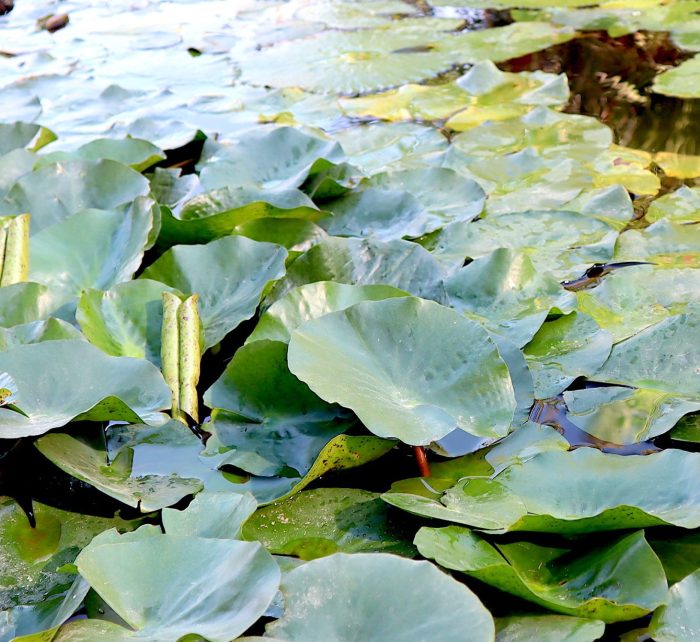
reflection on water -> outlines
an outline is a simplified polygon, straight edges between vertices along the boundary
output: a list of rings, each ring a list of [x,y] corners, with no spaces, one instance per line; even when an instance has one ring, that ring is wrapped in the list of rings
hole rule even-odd
[[[661,70],[674,66],[693,55],[675,48],[667,34],[642,32],[613,39],[603,32],[591,32],[569,42],[499,65],[502,69],[510,71],[532,71],[538,69],[549,72],[567,74],[571,91],[571,99],[563,111],[597,117],[613,130],[618,144],[652,152],[663,151],[687,154],[700,154],[700,100],[674,98],[649,92],[654,78]]]

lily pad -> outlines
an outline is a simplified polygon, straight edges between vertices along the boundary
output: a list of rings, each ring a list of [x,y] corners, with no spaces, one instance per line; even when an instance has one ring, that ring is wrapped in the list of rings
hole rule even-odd
[[[392,553],[413,557],[416,551],[411,543],[412,531],[404,527],[395,519],[385,503],[381,501],[378,494],[356,489],[321,488],[300,492],[286,500],[274,503],[260,509],[243,526],[243,537],[248,540],[259,540],[270,552],[285,555],[294,555],[306,561],[334,553],[382,552]]]
[[[616,343],[632,336],[664,319],[684,311],[689,303],[700,303],[700,270],[689,268],[670,268],[664,269],[648,265],[638,265],[614,271],[608,275],[597,287],[577,292],[580,310],[591,316],[600,325],[611,333]]]
[[[477,436],[496,438],[506,433],[515,409],[513,386],[506,366],[489,336],[479,325],[436,303],[409,297],[360,303],[345,310],[306,322],[292,334],[289,350],[289,369],[323,398],[351,408],[372,432],[383,437],[396,437],[413,444],[426,444],[443,437],[457,427]]]
[[[3,498],[0,504],[0,514],[2,518],[0,529],[0,552],[3,562],[3,574],[0,580],[0,610],[18,606],[38,605],[68,590],[76,577],[76,572],[69,567],[82,547],[86,546],[95,535],[107,529],[115,527],[128,531],[136,525],[116,517],[112,518],[96,517],[61,510],[34,502],[36,528],[31,527],[25,514],[17,504],[8,498]]]
[[[407,642],[417,642],[424,639],[423,631],[415,629],[413,619],[406,619],[405,613],[410,613],[439,640],[446,642],[487,642],[494,639],[494,625],[491,616],[472,592],[427,562],[417,562],[382,553],[359,553],[351,555],[339,553],[303,564],[284,577],[281,588],[285,599],[285,616],[266,627],[266,633],[293,642],[325,642],[332,639],[343,642],[359,639],[369,642],[397,639]],[[426,599],[426,595],[439,595],[441,599],[436,602]]]
[[[650,633],[657,642],[689,642],[697,638],[700,633],[700,619],[694,606],[700,598],[700,571],[696,571],[671,587],[667,604],[654,613],[649,629]]]
[[[225,642],[242,633],[262,615],[274,596],[279,584],[280,572],[272,557],[257,543],[233,540],[167,535],[124,541],[96,542],[83,549],[75,562],[80,573],[119,616],[138,633],[135,638],[174,642],[187,634],[197,634],[215,642]],[[192,589],[183,594],[181,587],[186,584]]]
[[[45,341],[71,339],[82,339],[83,337],[77,329],[64,321],[52,318],[42,321],[36,321],[25,324],[14,326],[9,329],[0,328],[0,351],[8,350],[17,346]]]
[[[544,211],[527,211],[488,217],[471,223],[456,223],[446,226],[430,244],[431,253],[449,266],[461,266],[466,258],[474,259],[486,255],[499,248],[508,248],[527,252],[537,268],[549,272],[562,279],[576,276],[593,263],[606,262],[612,259],[617,233],[608,225],[584,215],[572,212]]]
[[[175,471],[175,465],[171,475],[139,474],[135,471],[134,458],[139,446],[126,447],[111,460],[106,450],[99,450],[80,440],[67,434],[53,433],[40,438],[36,444],[41,453],[65,472],[93,486],[110,496],[128,505],[139,508],[144,512],[149,512],[173,505],[184,497],[197,493],[203,488],[202,482],[196,477],[180,477]]]
[[[605,441],[620,444],[631,444],[647,440],[669,431],[682,416],[700,409],[700,397],[693,399],[686,399],[671,394],[653,390],[612,386],[564,392],[564,399],[569,410],[568,418],[586,432]]]
[[[146,359],[160,368],[161,362],[161,331],[163,313],[162,300],[162,292],[169,292],[179,294],[177,290],[157,281],[146,279],[139,279],[118,284],[106,291],[91,289],[84,291],[78,303],[76,318],[84,335],[105,353],[115,356],[127,356]]]
[[[203,537],[217,539],[240,539],[241,529],[244,523],[255,511],[258,504],[250,494],[236,494],[221,492],[204,492],[197,495],[184,511],[166,508],[162,512],[163,527],[168,535]]]
[[[140,196],[146,196],[149,191],[148,181],[142,176],[123,164],[110,160],[88,161],[73,160],[57,162],[21,177],[0,204],[0,213],[13,214],[28,212],[32,215],[31,233],[35,234],[75,213],[89,209],[112,210],[129,203]]]
[[[700,245],[700,227],[693,225],[686,225],[662,219],[643,230],[630,230],[621,235],[618,241],[614,257],[615,261],[648,261],[665,268],[681,268],[685,267],[694,268],[700,267],[700,254],[697,249]]]
[[[691,481],[700,465],[700,456],[671,448],[648,456],[627,456],[606,454],[589,447],[569,452],[544,452],[520,464],[512,465],[491,480],[465,478],[449,489],[439,501],[408,494],[387,493],[382,496],[389,503],[414,513],[499,532],[516,530],[567,533],[582,533],[670,524],[685,528],[696,528],[700,521],[700,501]],[[663,495],[657,491],[662,487],[668,490]]]
[[[287,366],[287,345],[278,341],[261,340],[245,345],[237,351],[221,377],[204,395],[205,404],[214,409],[211,425],[206,426],[213,433],[207,442],[205,453],[218,466],[231,465],[258,476],[304,476],[313,464],[322,448],[332,439],[354,424],[355,420],[343,409],[326,403],[309,390],[308,386],[292,375]]]
[[[333,281],[344,284],[359,285],[381,284],[392,286],[418,296],[443,301],[445,297],[443,282],[444,272],[438,261],[419,245],[408,241],[398,240],[383,242],[371,239],[347,239],[331,237],[322,241],[297,258],[289,267],[284,279],[272,291],[269,297],[273,302],[297,286],[320,281]]]
[[[175,246],[169,250],[143,272],[142,277],[158,281],[177,289],[185,294],[199,294],[199,309],[204,332],[204,347],[208,348],[220,342],[228,332],[234,329],[243,321],[253,316],[263,291],[269,282],[283,276],[286,251],[278,245],[253,241],[244,237],[233,236],[222,238],[202,246]]]
[[[536,639],[542,642],[593,642],[602,637],[606,626],[602,621],[574,617],[555,615],[518,615],[498,618],[495,619],[496,627],[496,642],[526,642]]]
[[[695,356],[697,332],[700,325],[700,306],[689,306],[685,313],[670,317],[613,346],[610,356],[600,369],[591,377],[598,381],[651,389],[678,395],[689,395],[700,396],[700,378],[687,375],[695,371],[697,360]]]
[[[287,190],[299,187],[312,175],[325,167],[318,164],[323,160],[335,163],[344,160],[343,150],[335,141],[311,135],[290,127],[280,127],[270,130],[254,131],[232,146],[220,146],[212,151],[200,165],[200,178],[205,189],[246,187],[264,189],[272,191]]]
[[[82,291],[90,288],[107,289],[119,283],[130,280],[140,266],[154,224],[152,208],[153,202],[149,199],[138,199],[127,212],[117,211],[88,210],[74,214],[32,236],[30,240],[30,279],[49,286],[54,299],[54,305],[62,304],[60,313],[70,318],[75,307],[75,301]]]
[[[454,526],[439,529],[422,527],[416,536],[415,542],[421,554],[450,569],[461,571],[502,590],[560,613],[612,622],[636,619],[666,602],[667,585],[661,564],[640,531],[579,552],[569,546],[551,547],[524,541],[492,545],[468,529]]]
[[[299,219],[315,221],[327,214],[318,210],[311,199],[302,192],[292,189],[279,192],[270,192],[256,188],[240,187],[234,189],[225,187],[196,196],[185,204],[177,214],[166,208],[163,215],[159,244],[167,246],[177,243],[205,243],[235,232],[238,227],[260,219]]]
[[[350,285],[329,281],[320,281],[300,286],[292,290],[271,305],[261,316],[255,328],[248,338],[246,343],[266,339],[288,343],[292,332],[305,322],[329,313],[345,309],[356,303],[367,300],[381,300],[389,298],[407,296],[406,292],[387,285]]]
[[[107,356],[97,348],[82,340],[59,340],[19,346],[0,354],[0,372],[7,372],[14,380],[18,388],[17,403],[25,415],[0,408],[0,421],[3,439],[41,434],[53,428],[62,426],[77,418],[96,421],[121,419],[161,423],[164,417],[159,411],[170,406],[170,392],[159,371],[150,363],[137,359]],[[41,371],[41,378],[35,375]]]
[[[603,329],[590,317],[580,312],[573,313],[545,322],[524,349],[524,354],[535,383],[535,397],[540,398],[553,397],[560,393],[579,376],[591,377],[603,365],[610,354],[613,340],[610,333]]]
[[[652,89],[657,93],[684,98],[698,98],[700,95],[697,88],[698,82],[698,77],[700,77],[700,55],[683,62],[678,66],[665,72],[656,78]]]
[[[451,276],[445,283],[451,306],[484,325],[490,331],[505,337],[521,348],[533,338],[550,313],[565,314],[574,310],[577,302],[574,294],[563,289],[559,281],[549,274],[538,271],[527,254],[502,248],[486,256],[475,260]]]

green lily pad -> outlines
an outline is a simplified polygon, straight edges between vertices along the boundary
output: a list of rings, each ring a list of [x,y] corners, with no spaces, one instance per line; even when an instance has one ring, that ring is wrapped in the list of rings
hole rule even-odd
[[[515,406],[513,387],[507,368],[488,334],[475,323],[436,303],[409,297],[362,303],[305,323],[292,333],[288,358],[291,371],[324,399],[351,408],[371,432],[383,437],[396,437],[413,444],[427,444],[446,435],[457,427],[473,435],[496,438],[505,434],[512,419]]]
[[[22,606],[39,605],[53,597],[57,597],[69,589],[77,574],[69,568],[82,547],[86,546],[95,535],[107,529],[115,527],[128,531],[136,525],[118,518],[97,517],[65,511],[34,502],[34,511],[36,519],[36,528],[32,528],[21,508],[9,498],[3,498],[0,504],[1,523],[0,528],[0,549],[3,561],[3,573],[0,579],[0,609]]]
[[[657,642],[690,642],[700,636],[700,618],[695,607],[700,597],[700,571],[696,571],[671,587],[667,604],[655,612],[649,627],[649,632]]]
[[[370,91],[431,77],[451,66],[450,56],[435,51],[436,47],[431,41],[441,36],[447,37],[436,24],[441,22],[445,30],[454,29],[460,23],[454,20],[432,21],[432,30],[424,29],[422,20],[402,22],[397,28],[392,25],[378,28],[338,32],[330,31],[308,38],[289,41],[263,50],[243,61],[241,79],[247,82],[275,87],[299,87],[313,91],[349,94]]]
[[[496,627],[496,642],[528,642],[535,639],[545,642],[593,642],[601,638],[605,629],[605,624],[598,620],[557,615],[518,615],[498,618],[495,619]]]
[[[345,309],[356,303],[367,300],[381,300],[389,298],[407,296],[406,292],[387,285],[350,285],[329,281],[319,281],[297,287],[272,304],[261,316],[255,328],[246,341],[246,343],[266,339],[288,343],[292,332],[305,322],[329,313]]]
[[[664,319],[685,310],[689,303],[700,303],[699,291],[700,285],[700,270],[689,268],[672,268],[662,269],[655,266],[639,265],[611,272],[597,287],[577,292],[580,310],[591,316],[599,325],[611,333],[616,343],[628,338]]]
[[[692,481],[700,464],[700,455],[669,449],[647,456],[626,456],[606,454],[590,447],[566,452],[543,452],[522,463],[511,466],[492,479],[464,478],[437,500],[408,494],[389,493],[382,495],[385,501],[413,513],[500,532],[516,530],[567,533],[581,533],[669,524],[685,528],[696,528],[700,521],[700,502]],[[670,490],[661,496],[657,491],[662,486]]]
[[[69,339],[82,339],[83,337],[77,329],[64,321],[52,318],[42,321],[36,321],[25,324],[14,326],[8,329],[0,328],[0,351],[8,350],[20,345],[35,343],[46,341]]]
[[[571,159],[584,162],[609,148],[613,138],[612,131],[601,123],[586,116],[560,113],[545,107],[537,107],[522,117],[496,121],[490,120],[454,137],[453,144],[458,150],[469,156],[488,156],[514,153],[530,147],[544,158]]]
[[[77,307],[76,318],[83,333],[89,341],[106,353],[115,356],[127,356],[146,359],[160,368],[161,362],[162,298],[163,291],[179,294],[178,291],[160,282],[147,279],[139,279],[118,284],[106,291],[90,289],[83,292]]]
[[[526,253],[501,248],[486,256],[475,260],[451,276],[445,283],[451,306],[484,325],[490,331],[505,337],[521,348],[531,340],[550,313],[559,314],[571,312],[576,306],[576,295],[564,290],[558,280],[549,274],[538,271]]]
[[[138,199],[127,212],[92,210],[79,212],[33,235],[30,240],[30,279],[49,286],[54,299],[54,305],[63,304],[60,313],[70,317],[75,305],[75,301],[82,291],[90,288],[107,289],[119,283],[130,280],[140,266],[154,224],[152,208],[153,202],[149,199]]]
[[[4,624],[0,624],[0,636],[4,640],[12,640],[12,642],[51,642],[62,624],[80,607],[89,589],[89,585],[83,578],[78,576],[70,587],[63,593],[35,604],[16,606],[3,613]]]
[[[413,167],[423,167],[448,147],[447,139],[435,128],[413,123],[384,123],[380,122],[347,128],[334,133],[334,137],[342,146],[349,161],[370,176],[382,171],[406,169]]]
[[[614,346],[608,359],[592,378],[598,381],[651,389],[678,395],[700,396],[700,382],[697,377],[687,376],[696,370],[697,333],[700,326],[700,306],[689,306],[686,312],[663,320]]]
[[[329,405],[314,394],[306,385],[291,374],[287,366],[287,345],[278,341],[261,340],[246,345],[238,350],[222,375],[204,395],[205,404],[214,409],[212,423],[206,427],[214,434],[208,439],[205,454],[218,466],[231,465],[258,476],[305,475],[313,464],[322,448],[332,439],[353,425],[356,421],[342,408]]]
[[[36,155],[24,149],[16,149],[0,157],[0,199],[3,199],[19,178],[31,172],[37,159]]]
[[[279,584],[280,572],[276,562],[258,543],[175,535],[162,535],[124,541],[94,542],[84,549],[75,561],[80,573],[119,616],[137,632],[136,638],[174,642],[187,634],[197,634],[215,642],[225,642],[241,634],[263,614],[274,596]],[[182,592],[182,585],[190,586],[192,591]]]
[[[491,616],[472,592],[427,562],[417,562],[384,553],[359,553],[350,555],[339,553],[309,562],[295,569],[284,577],[281,588],[285,599],[285,616],[266,627],[266,633],[291,642],[325,642],[332,639],[343,642],[359,639],[369,642],[397,639],[407,642],[417,642],[424,639],[423,627],[430,631],[430,635],[445,642],[486,642],[494,640],[494,625]],[[427,600],[426,595],[440,595],[439,601]],[[421,627],[415,628],[414,617],[421,623]],[[413,617],[406,619],[405,613],[411,613]]]
[[[545,322],[524,349],[525,357],[535,383],[535,397],[546,398],[555,396],[563,391],[578,377],[591,377],[605,362],[610,354],[613,340],[611,334],[602,328],[587,315],[580,312],[573,313]]]
[[[184,497],[194,494],[202,490],[202,482],[197,477],[181,477],[175,472],[177,467],[174,463],[171,475],[143,474],[134,473],[134,459],[138,446],[126,447],[111,460],[105,450],[99,450],[80,440],[67,434],[53,433],[43,437],[36,442],[37,447],[42,454],[65,472],[93,486],[110,496],[128,505],[139,508],[144,512],[151,512],[174,504]]]
[[[47,318],[52,311],[53,304],[51,294],[46,286],[32,282],[22,282],[0,288],[0,327],[9,327]]]
[[[259,219],[298,219],[315,221],[327,214],[318,210],[310,198],[298,190],[292,189],[284,191],[272,192],[256,188],[244,187],[232,188],[224,187],[196,196],[184,204],[179,212],[175,213],[166,208],[163,215],[159,244],[167,246],[177,243],[205,243],[236,232],[238,227]]]
[[[42,156],[38,167],[61,161],[79,160],[96,161],[105,159],[117,161],[132,168],[138,172],[143,172],[166,157],[163,151],[148,141],[135,138],[113,139],[106,138],[94,140],[81,146],[71,153],[61,152],[54,152]]]
[[[164,417],[159,411],[170,406],[170,392],[159,371],[148,362],[130,358],[107,356],[97,348],[82,340],[58,340],[18,346],[0,354],[0,372],[7,372],[14,380],[18,388],[17,403],[25,415],[0,408],[1,437],[8,438],[38,435],[78,418],[97,421],[121,419],[161,423]],[[35,375],[41,371],[41,378]]]
[[[447,125],[454,129],[465,129],[487,120],[498,120],[524,114],[537,105],[559,106],[567,100],[569,92],[565,77],[541,72],[515,74],[500,71],[489,59],[476,64],[463,76],[451,83],[435,85],[405,84],[399,88],[378,94],[340,100],[340,105],[345,112],[353,116],[373,117],[393,121],[412,119],[423,121],[450,118]]]
[[[700,267],[700,254],[698,250],[700,243],[700,227],[695,225],[686,225],[662,219],[643,230],[630,230],[621,235],[618,241],[614,257],[615,261],[648,261],[665,268],[695,268]]]
[[[431,253],[446,264],[452,266],[461,266],[466,258],[475,259],[486,255],[499,248],[508,248],[526,252],[538,269],[552,273],[558,278],[571,278],[577,276],[593,263],[611,261],[617,233],[608,225],[584,215],[572,212],[544,211],[527,211],[488,217],[471,223],[455,223],[445,227],[430,245]]]
[[[649,207],[645,215],[645,219],[651,222],[655,222],[659,220],[664,219],[680,222],[697,222],[700,218],[700,188],[691,188],[683,184],[680,188],[653,201]]]
[[[613,386],[564,392],[564,399],[569,410],[568,418],[586,432],[605,441],[620,444],[633,444],[655,437],[670,430],[682,416],[700,409],[700,397],[693,399],[685,399],[675,395],[654,390],[640,389]]]
[[[339,162],[344,159],[342,148],[334,141],[311,135],[290,127],[280,127],[270,130],[253,131],[234,145],[216,147],[199,167],[201,182],[205,189],[246,187],[277,191],[297,188],[321,169],[326,169],[320,161]]]
[[[333,281],[344,284],[359,285],[381,284],[392,286],[418,296],[443,301],[445,297],[443,282],[444,272],[439,263],[423,248],[415,243],[402,240],[383,242],[370,239],[349,239],[330,237],[317,244],[291,263],[284,278],[272,291],[269,298],[275,301],[297,286],[320,281]]]
[[[387,506],[376,493],[355,489],[329,488],[320,488],[301,492],[283,501],[273,503],[258,510],[246,523],[243,528],[244,539],[260,541],[270,552],[285,555],[294,555],[306,561],[334,553],[382,552],[392,553],[413,557],[416,551],[411,543],[412,531],[404,527],[393,518]]]
[[[551,547],[524,541],[492,545],[468,529],[454,526],[439,529],[422,527],[416,536],[415,542],[421,554],[450,569],[461,571],[502,590],[560,613],[612,622],[630,620],[643,616],[665,602],[667,593],[667,585],[661,564],[640,531],[579,552],[571,546]]]
[[[221,492],[204,492],[197,495],[184,512],[167,508],[162,511],[162,523],[167,534],[171,535],[201,537],[220,539],[240,539],[242,525],[255,511],[258,502],[249,494],[236,494]]]
[[[177,289],[185,294],[199,294],[199,310],[203,325],[205,349],[219,343],[227,333],[234,329],[243,321],[253,316],[263,291],[269,282],[281,277],[284,272],[285,249],[269,243],[260,243],[243,237],[234,236],[222,238],[200,246],[175,246],[169,250],[143,272],[142,277],[158,281]]]
[[[0,157],[14,150],[29,147],[36,138],[41,135],[42,129],[40,125],[32,123],[16,122],[12,123],[0,123]]]
[[[0,213],[13,214],[28,212],[32,214],[31,233],[35,234],[75,213],[89,209],[112,210],[129,203],[140,196],[146,196],[149,191],[148,181],[141,175],[124,165],[113,160],[85,161],[75,160],[55,163],[32,172],[20,178],[0,204]]]
[[[671,96],[683,98],[698,98],[700,94],[697,87],[700,74],[700,55],[685,61],[678,66],[658,76],[655,80],[652,88],[654,92]]]

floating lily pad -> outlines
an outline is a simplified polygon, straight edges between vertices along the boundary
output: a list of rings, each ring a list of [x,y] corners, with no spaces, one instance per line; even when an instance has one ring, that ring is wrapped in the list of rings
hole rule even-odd
[[[163,312],[162,295],[164,291],[179,294],[177,290],[157,281],[146,279],[138,279],[119,284],[105,291],[92,289],[84,291],[78,303],[76,318],[84,334],[90,342],[108,354],[115,356],[127,356],[146,359],[158,367],[161,365],[161,337]]]
[[[700,270],[689,268],[673,268],[661,269],[655,266],[641,265],[613,271],[594,289],[577,291],[580,310],[591,316],[596,322],[612,334],[616,343],[630,337],[664,319],[684,311],[689,303],[700,303]]]
[[[112,160],[88,161],[60,161],[21,177],[0,204],[0,213],[15,214],[30,212],[32,216],[31,233],[36,234],[45,228],[60,222],[72,214],[89,209],[112,210],[129,203],[139,196],[146,196],[149,190],[148,181],[129,167]]]
[[[674,268],[688,267],[693,268],[700,267],[700,253],[698,249],[700,245],[700,227],[692,225],[686,225],[661,219],[644,230],[630,230],[621,235],[618,241],[614,256],[615,260],[624,261],[632,260],[652,262],[661,267]]]
[[[422,528],[416,536],[415,542],[421,554],[450,569],[461,571],[502,590],[560,613],[612,622],[636,619],[653,610],[666,601],[667,586],[662,566],[640,531],[579,552],[571,547],[550,547],[524,541],[492,545],[468,529],[451,525],[445,528]]]
[[[392,286],[418,296],[443,301],[445,297],[443,282],[444,272],[438,261],[419,245],[408,241],[398,240],[383,242],[370,239],[345,239],[332,237],[322,241],[300,256],[290,265],[284,278],[272,292],[270,298],[275,301],[296,286],[322,281],[334,281],[338,283],[357,285],[381,284]]]
[[[417,642],[425,637],[416,627],[412,619],[406,619],[405,613],[410,613],[423,624],[420,628],[429,627],[430,634],[443,641],[486,642],[495,638],[492,617],[472,592],[427,562],[417,562],[382,553],[359,553],[351,555],[339,553],[303,564],[285,576],[282,583],[285,605],[284,616],[266,627],[266,633],[293,642],[324,642],[331,639],[346,642],[356,639],[372,642],[399,638],[406,642]],[[426,595],[440,595],[440,601],[427,600]]]
[[[225,335],[254,313],[264,289],[268,283],[282,276],[286,251],[278,245],[253,241],[243,237],[234,236],[223,238],[201,246],[175,246],[169,250],[143,272],[143,277],[164,283],[186,294],[199,294],[199,309],[203,327],[205,348],[211,347],[223,339]]]
[[[182,206],[181,210],[176,214],[167,209],[163,213],[162,226],[158,243],[167,246],[177,243],[205,243],[233,233],[238,227],[259,219],[299,219],[315,221],[327,215],[317,209],[309,197],[297,190],[290,190],[279,192],[269,192],[253,188],[242,187],[233,189],[225,187],[196,196]]]
[[[260,340],[244,346],[237,351],[221,377],[204,395],[205,404],[214,409],[212,425],[206,427],[213,433],[207,442],[206,454],[220,466],[231,465],[258,476],[292,475],[306,475],[323,447],[332,439],[349,428],[355,421],[347,412],[337,406],[331,406],[315,395],[306,385],[291,374],[287,367],[287,345],[278,341]]]
[[[536,267],[562,278],[571,278],[578,275],[591,264],[611,260],[617,233],[607,224],[573,212],[527,211],[490,217],[470,223],[455,223],[444,228],[430,244],[431,253],[450,266],[461,266],[466,258],[474,259],[488,254],[497,248],[508,248],[527,252]]]
[[[140,265],[154,224],[151,199],[138,199],[127,212],[115,211],[88,210],[74,214],[32,236],[30,240],[30,279],[50,287],[55,306],[61,304],[60,313],[70,318],[75,308],[77,297],[88,288],[107,289],[119,283],[130,280]]]
[[[270,130],[253,131],[234,145],[215,147],[200,166],[201,182],[205,189],[247,187],[262,188],[268,190],[287,190],[299,187],[312,175],[326,168],[322,161],[336,163],[344,160],[342,148],[332,140],[310,135],[290,127],[280,127]]]
[[[688,399],[660,391],[612,386],[564,392],[564,398],[569,410],[568,418],[586,432],[605,441],[620,444],[632,444],[647,440],[669,431],[682,416],[700,409],[700,397]]]
[[[413,533],[395,520],[378,494],[356,489],[320,488],[301,492],[281,502],[277,502],[260,509],[244,524],[243,533],[246,540],[259,540],[271,552],[284,555],[292,555],[308,560],[338,552],[352,553],[365,552],[381,552],[401,554],[411,557],[416,553],[410,541]]]
[[[700,634],[700,621],[695,606],[700,598],[700,571],[696,571],[671,587],[667,604],[655,612],[649,627],[650,633],[657,642],[689,642],[697,638]]]
[[[0,549],[3,561],[3,574],[0,580],[0,608],[7,609],[16,606],[38,605],[55,596],[59,596],[69,589],[77,574],[66,565],[72,564],[81,548],[87,545],[95,534],[114,527],[129,531],[136,524],[117,518],[96,517],[61,510],[34,502],[36,528],[31,527],[25,514],[17,504],[8,498],[3,498],[0,507],[2,518],[0,529]]]
[[[97,421],[116,420],[146,421],[162,423],[164,417],[159,411],[170,406],[170,392],[159,371],[150,363],[137,359],[107,356],[97,348],[82,340],[58,340],[18,346],[0,354],[0,372],[7,372],[14,380],[18,388],[17,403],[25,415],[0,408],[0,419],[2,438],[10,438],[41,434],[53,428],[60,427],[77,418]],[[35,375],[41,371],[41,378]]]
[[[583,618],[554,615],[518,615],[495,618],[497,642],[528,642],[536,638],[542,642],[593,642],[603,635],[605,628],[604,622]]]
[[[350,407],[373,433],[383,437],[396,437],[413,444],[425,444],[443,437],[457,427],[473,435],[496,438],[505,434],[512,418],[515,405],[512,383],[506,366],[489,336],[479,325],[435,303],[409,297],[362,303],[305,323],[292,334],[289,351],[289,369],[324,399]]]
[[[328,281],[318,281],[293,289],[270,306],[261,316],[254,330],[246,341],[250,342],[266,339],[288,343],[292,332],[305,322],[329,313],[345,309],[356,303],[367,300],[381,300],[389,298],[407,296],[406,292],[387,285],[350,285]]]
[[[173,642],[188,634],[197,634],[213,641],[224,642],[242,633],[262,615],[274,596],[279,584],[280,572],[272,557],[257,543],[232,540],[168,535],[122,541],[94,542],[82,551],[76,561],[79,572],[119,616],[138,633],[136,639],[154,639]],[[192,587],[192,592],[182,593],[183,584]]]
[[[556,396],[571,384],[579,376],[591,377],[603,365],[610,354],[613,342],[611,334],[602,328],[587,315],[580,312],[573,313],[545,322],[524,349],[524,353],[535,383],[535,394],[537,398],[546,398]]]
[[[683,62],[677,67],[667,71],[656,78],[652,89],[657,93],[684,98],[698,98],[700,95],[697,88],[700,75],[700,57],[696,57]]]
[[[82,339],[83,337],[79,331],[73,326],[63,321],[53,318],[42,321],[36,321],[25,324],[15,326],[9,329],[0,328],[0,350],[8,350],[17,346],[45,341],[69,339]]]
[[[506,337],[518,347],[522,347],[531,340],[550,313],[559,314],[571,312],[576,306],[576,298],[574,294],[563,289],[560,283],[549,274],[538,271],[527,254],[502,248],[486,256],[475,260],[451,276],[445,283],[451,306],[483,324],[489,331]]]
[[[511,466],[492,479],[465,478],[449,489],[439,501],[410,494],[386,493],[382,497],[391,504],[417,514],[500,532],[516,530],[567,533],[581,533],[669,524],[687,528],[696,528],[700,521],[700,502],[692,481],[700,464],[700,455],[670,449],[647,456],[626,456],[606,454],[589,447],[569,452],[544,452],[522,463]],[[658,490],[663,483],[668,493],[659,494]]]
[[[678,395],[691,395],[700,396],[700,382],[697,377],[687,376],[696,369],[697,332],[700,325],[700,307],[690,305],[687,312],[667,318],[618,344],[613,347],[608,359],[592,378],[599,381],[651,389]]]

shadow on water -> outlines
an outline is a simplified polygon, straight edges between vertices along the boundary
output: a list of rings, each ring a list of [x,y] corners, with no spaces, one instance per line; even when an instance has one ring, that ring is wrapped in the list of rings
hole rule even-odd
[[[650,92],[655,76],[666,69],[675,66],[694,55],[677,49],[666,33],[639,32],[613,39],[604,32],[589,32],[574,40],[498,65],[501,69],[514,72],[540,70],[552,73],[567,73],[571,96],[564,112],[596,117],[612,129],[618,144],[652,152],[664,151],[687,154],[700,154],[700,100],[676,98]]]

